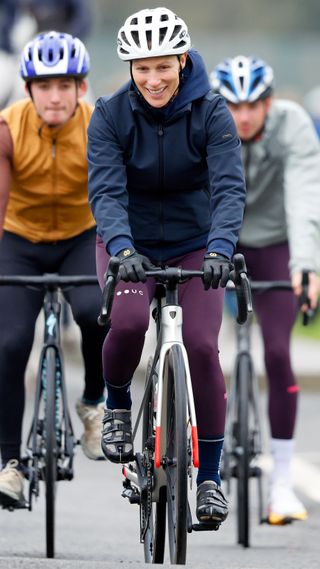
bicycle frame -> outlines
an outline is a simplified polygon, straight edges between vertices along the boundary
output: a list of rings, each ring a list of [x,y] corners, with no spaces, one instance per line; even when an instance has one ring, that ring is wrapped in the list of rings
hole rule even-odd
[[[63,464],[58,466],[58,480],[66,479],[71,480],[73,477],[72,464],[73,466],[73,451],[75,444],[73,429],[68,409],[67,392],[65,380],[63,355],[61,348],[60,325],[61,303],[58,296],[58,289],[49,287],[46,291],[43,303],[44,327],[44,333],[43,346],[40,354],[38,371],[35,394],[35,403],[33,420],[27,441],[27,456],[29,461],[35,459],[35,465],[33,468],[33,481],[31,475],[31,490],[29,493],[29,510],[32,510],[31,497],[33,492],[32,485],[32,481],[35,485],[34,492],[37,497],[39,493],[38,484],[38,474],[37,470],[38,462],[43,456],[44,449],[38,449],[38,419],[42,395],[45,399],[46,387],[44,364],[47,348],[54,347],[57,367],[56,384],[56,393],[61,389],[62,409],[62,417],[65,425],[64,456]],[[58,399],[55,404],[58,406]]]
[[[232,477],[237,478],[238,504],[237,508],[238,520],[238,542],[245,547],[249,547],[249,488],[248,483],[250,478],[256,477],[258,484],[258,496],[259,500],[258,507],[259,523],[264,523],[266,519],[263,514],[262,469],[254,462],[263,452],[262,437],[262,428],[259,409],[259,388],[257,378],[255,374],[250,343],[250,331],[252,318],[242,326],[237,327],[237,354],[234,367],[234,371],[231,377],[230,392],[228,400],[223,461],[223,473],[230,493],[230,482]],[[292,291],[291,281],[251,281],[251,290],[257,294],[274,291]],[[302,294],[300,299],[300,305],[306,304],[309,308],[303,315],[303,324],[307,324],[309,319],[313,315],[308,298],[308,274],[304,272],[302,279]]]
[[[157,298],[157,309],[153,313],[157,326],[157,343],[152,362],[148,367],[144,394],[133,431],[134,440],[142,416],[143,436],[142,451],[136,453],[133,461],[123,466],[122,472],[125,478],[123,496],[140,505],[140,540],[144,545],[146,562],[163,563],[165,532],[165,510],[167,506],[170,558],[172,563],[184,564],[186,559],[187,533],[193,531],[210,531],[219,529],[219,523],[213,522],[193,524],[188,501],[188,492],[187,479],[192,477],[192,462],[195,467],[199,466],[198,440],[195,407],[187,353],[183,343],[182,326],[182,309],[178,301],[178,285],[194,277],[203,278],[203,272],[184,270],[179,267],[165,267],[145,272],[147,277],[152,277],[165,288],[165,298]],[[112,257],[109,262],[103,294],[103,303],[98,320],[101,325],[109,323],[119,268],[119,259]],[[240,256],[234,274],[238,305],[238,322],[245,320],[250,306],[248,300],[250,291],[246,280],[244,258]]]
[[[46,504],[46,533],[47,557],[54,558],[55,500],[55,488],[57,480],[71,480],[73,476],[73,464],[74,448],[77,442],[74,436],[68,405],[64,371],[63,356],[60,341],[60,320],[61,304],[59,300],[59,290],[68,287],[97,284],[97,278],[91,275],[75,276],[62,276],[55,274],[47,274],[40,276],[26,276],[22,275],[6,276],[0,275],[0,285],[6,285],[28,287],[38,290],[45,290],[43,303],[44,325],[44,334],[43,345],[40,356],[36,385],[34,410],[31,427],[27,439],[27,446],[26,455],[22,460],[28,468],[29,490],[29,502],[21,503],[15,507],[32,509],[32,496],[39,497],[39,480],[45,481],[46,486],[45,500]]]
[[[164,480],[165,478],[159,469],[162,464],[162,455],[161,450],[164,446],[164,442],[166,439],[166,430],[165,411],[167,407],[166,390],[164,383],[164,369],[166,357],[170,349],[175,345],[180,345],[182,352],[186,375],[186,386],[189,415],[191,425],[192,443],[192,454],[194,467],[198,467],[199,463],[198,440],[195,408],[187,353],[183,343],[182,332],[182,308],[175,302],[178,291],[174,291],[174,295],[172,299],[172,291],[167,290],[167,299],[158,299],[157,311],[161,314],[156,348],[154,354],[152,366],[149,374],[146,380],[145,395],[148,391],[148,387],[152,380],[155,371],[155,367],[158,366],[157,402],[156,415],[155,456],[154,462],[158,472],[155,472],[155,478],[153,492],[153,499],[157,500],[159,496],[159,488],[165,484]],[[138,474],[132,469],[124,467],[124,474],[137,488],[141,490]],[[133,439],[137,432],[145,402],[145,396],[141,402],[133,432]],[[167,305],[167,300],[173,303]]]
[[[252,382],[250,382],[250,391],[249,396],[253,411],[254,425],[253,430],[255,434],[254,441],[254,446],[252,450],[254,456],[257,456],[262,453],[262,439],[261,434],[262,430],[261,425],[259,405],[259,390],[256,376],[254,370],[254,365],[251,354],[251,341],[250,334],[251,330],[252,318],[249,318],[244,325],[237,325],[236,329],[237,343],[237,353],[235,365],[235,371],[237,368],[237,362],[241,355],[246,355],[249,360],[252,373]],[[230,395],[229,399],[230,403],[228,409],[226,421],[224,449],[226,453],[232,453],[232,428],[233,420],[236,414],[236,391],[237,389],[235,373],[233,373],[230,385]]]

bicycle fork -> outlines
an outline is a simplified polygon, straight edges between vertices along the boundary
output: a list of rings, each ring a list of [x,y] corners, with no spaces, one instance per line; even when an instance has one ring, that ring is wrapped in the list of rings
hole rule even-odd
[[[162,463],[161,452],[161,440],[163,436],[161,424],[164,392],[164,368],[167,355],[172,346],[176,344],[180,346],[183,357],[186,381],[187,401],[191,425],[192,455],[192,459],[194,467],[199,467],[199,461],[198,436],[195,408],[187,353],[182,338],[182,307],[173,305],[167,305],[162,308],[161,332],[162,336],[161,348],[159,358],[158,387],[156,417],[155,448],[155,467],[159,469]]]

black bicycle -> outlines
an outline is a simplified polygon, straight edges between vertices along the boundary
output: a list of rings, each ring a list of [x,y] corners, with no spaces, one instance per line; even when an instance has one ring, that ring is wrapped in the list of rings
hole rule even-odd
[[[60,340],[60,328],[61,298],[58,293],[77,286],[97,284],[97,278],[93,276],[60,276],[56,274],[48,274],[41,276],[0,276],[0,285],[21,286],[29,287],[37,290],[44,289],[45,293],[43,304],[44,322],[44,336],[43,345],[40,356],[35,391],[35,399],[32,422],[27,439],[26,457],[23,458],[29,483],[28,501],[17,506],[32,511],[33,497],[38,498],[40,493],[40,481],[44,481],[45,485],[46,519],[46,555],[49,559],[54,557],[55,549],[55,507],[56,485],[57,481],[66,480],[72,480],[74,452],[77,441],[74,434],[68,404],[63,355]],[[8,509],[14,508],[8,504]]]
[[[232,477],[236,480],[237,510],[237,542],[246,548],[250,546],[250,479],[256,479],[258,486],[258,523],[265,523],[262,476],[262,471],[258,460],[263,451],[261,422],[260,417],[259,386],[255,372],[251,349],[250,334],[252,319],[252,314],[243,325],[236,327],[237,345],[237,353],[229,388],[227,412],[224,447],[222,463],[222,475],[227,484],[229,494]],[[292,290],[291,282],[287,281],[251,281],[250,285],[253,292],[260,293],[273,290]],[[303,291],[299,300],[300,304],[308,304],[308,273],[303,273]],[[313,315],[313,311],[309,309],[303,315],[303,323],[305,326]],[[234,288],[229,284],[228,289]]]
[[[133,461],[123,467],[124,482],[122,495],[140,506],[140,541],[144,546],[144,558],[147,563],[163,563],[165,549],[166,517],[167,521],[170,558],[172,564],[184,564],[186,560],[187,534],[193,531],[218,530],[219,523],[193,523],[188,501],[188,481],[192,476],[192,466],[199,467],[198,440],[196,418],[188,359],[182,336],[182,308],[178,302],[178,285],[192,278],[202,278],[203,271],[189,271],[176,267],[146,271],[147,277],[155,278],[159,286],[156,297],[157,303],[153,316],[157,326],[157,342],[153,356],[149,360],[143,397],[133,431],[134,439],[140,423],[142,427],[142,444]],[[245,272],[242,255],[235,259],[235,271],[233,275],[239,302],[238,321],[243,322],[247,318],[249,285]],[[106,284],[103,295],[104,301],[99,320],[101,324],[109,322],[119,266],[118,258],[111,258],[106,277]]]

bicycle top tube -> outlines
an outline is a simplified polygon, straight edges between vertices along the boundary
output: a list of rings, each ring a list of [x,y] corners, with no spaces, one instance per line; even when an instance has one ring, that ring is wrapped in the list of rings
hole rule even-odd
[[[31,276],[29,275],[0,275],[0,285],[21,286],[41,288],[54,290],[59,288],[98,284],[97,277],[93,275],[77,275],[63,276],[56,273],[47,273],[47,274]]]

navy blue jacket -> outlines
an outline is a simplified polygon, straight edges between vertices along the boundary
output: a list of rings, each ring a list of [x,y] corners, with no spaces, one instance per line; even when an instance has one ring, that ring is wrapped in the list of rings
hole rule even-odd
[[[103,97],[98,100],[88,128],[89,198],[99,233],[111,254],[115,254],[124,246],[134,245],[136,249],[155,261],[164,261],[204,247],[230,257],[233,253],[242,221],[245,199],[245,185],[240,152],[240,144],[232,117],[222,96],[212,94],[202,59],[195,50],[190,50],[179,94],[165,110],[160,112],[150,109],[131,81],[125,85],[109,98]]]

